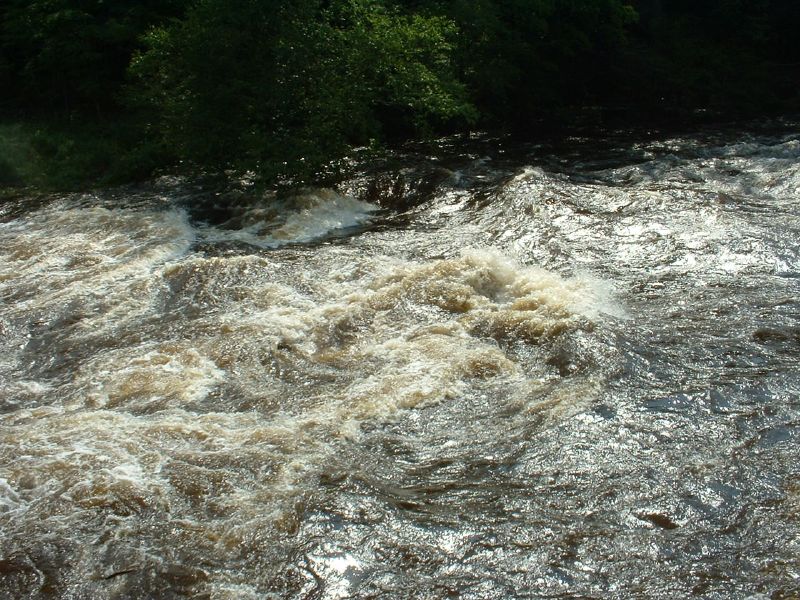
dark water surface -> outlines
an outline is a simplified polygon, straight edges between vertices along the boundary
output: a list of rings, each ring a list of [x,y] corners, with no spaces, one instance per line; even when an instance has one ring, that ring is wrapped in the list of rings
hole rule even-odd
[[[335,190],[312,190],[280,203],[269,198],[214,199],[183,181],[164,179],[142,188],[10,202],[0,210],[0,597],[92,599],[431,598],[799,598],[800,584],[800,128],[786,124],[744,133],[719,130],[684,136],[573,138],[555,147],[513,147],[483,139],[460,148],[447,140],[432,155],[397,156],[401,170],[355,177]]]

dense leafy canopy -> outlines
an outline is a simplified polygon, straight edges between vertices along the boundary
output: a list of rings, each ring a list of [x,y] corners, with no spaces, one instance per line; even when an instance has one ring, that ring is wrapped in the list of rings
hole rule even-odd
[[[316,169],[352,147],[473,127],[490,127],[530,133],[543,124],[572,123],[590,107],[604,107],[641,120],[643,115],[676,116],[701,108],[734,116],[797,109],[800,56],[795,38],[800,26],[800,3],[790,0],[364,0],[5,0],[0,9],[0,107],[10,119],[49,123],[37,132],[34,146],[42,153],[61,159],[90,154],[73,138],[75,131],[101,131],[102,147],[92,153],[106,160],[87,173],[113,172],[122,178],[145,174],[160,163],[185,160],[203,167],[253,169],[267,179],[313,175]]]
[[[0,80],[6,93],[5,100],[39,108],[73,110],[107,108],[118,98],[127,67],[143,33],[152,25],[183,13],[186,1],[180,0],[4,0],[0,13]]]
[[[383,134],[386,128],[397,128],[413,133],[456,119],[470,120],[475,114],[451,65],[453,24],[441,16],[406,13],[370,0],[267,2],[260,0],[203,0],[192,7],[183,20],[151,31],[146,37],[147,49],[135,57],[130,69],[140,87],[135,94],[144,103],[151,103],[164,142],[174,144],[181,155],[205,164],[236,165],[278,176],[284,168],[296,173],[304,164],[315,165],[355,144],[365,144]]]

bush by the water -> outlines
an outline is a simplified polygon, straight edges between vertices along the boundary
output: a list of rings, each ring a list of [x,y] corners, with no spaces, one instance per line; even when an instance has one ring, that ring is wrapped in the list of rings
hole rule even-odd
[[[797,110],[800,56],[794,37],[800,26],[800,3],[789,0],[711,0],[702,3],[673,0],[323,0],[146,0],[6,0],[0,8],[0,105],[6,123],[24,122],[25,135],[6,127],[0,163],[2,186],[25,182],[57,188],[146,177],[154,168],[183,161],[204,168],[253,170],[265,180],[313,178],[319,168],[353,148],[479,127],[531,133],[540,128],[573,123],[589,114],[596,123],[611,112],[634,118],[680,118],[698,109],[721,115],[742,116]]]

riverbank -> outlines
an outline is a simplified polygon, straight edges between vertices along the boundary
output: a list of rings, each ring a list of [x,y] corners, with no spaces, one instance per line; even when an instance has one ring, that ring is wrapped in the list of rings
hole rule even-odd
[[[81,118],[48,118],[0,119],[0,198],[18,194],[23,190],[38,192],[55,192],[76,191],[140,181],[149,178],[160,169],[174,170],[173,159],[155,145],[144,140],[141,134],[140,124],[134,119],[120,114],[93,119]]]
[[[140,121],[122,114],[93,119],[0,118],[0,200],[25,194],[82,191],[144,181],[158,174],[209,174],[200,165],[186,165],[166,148],[143,138]],[[800,115],[785,112],[757,116],[743,111],[725,112],[705,109],[683,110],[671,106],[652,111],[634,107],[598,107],[574,108],[568,119],[563,113],[560,117],[531,119],[527,127],[511,130],[507,128],[483,133],[482,139],[507,139],[517,143],[538,143],[558,147],[561,141],[577,137],[595,140],[621,134],[628,138],[639,137],[645,139],[706,129],[727,130],[780,129],[783,123],[800,121]],[[388,164],[379,157],[394,157],[410,148],[424,149],[427,145],[438,146],[437,139],[396,140],[390,147],[352,149],[350,159],[303,183],[330,185],[348,174],[340,171],[346,166],[360,168],[369,163],[375,163],[375,169],[386,169]],[[454,133],[454,138],[468,140],[476,136],[472,132]]]
[[[669,4],[644,0],[529,0],[518,4],[487,0],[474,5],[460,1],[399,3],[368,0],[280,2],[210,0],[149,5],[126,1],[76,6],[64,0],[34,3],[12,0],[0,7],[0,88],[8,91],[1,99],[0,184],[56,190],[76,190],[146,178],[156,170],[193,165],[204,172],[252,172],[266,185],[318,181],[332,162],[349,156],[354,148],[394,148],[405,142],[469,131],[500,132],[535,141],[558,130],[649,128],[773,115],[798,110],[798,50],[794,40],[800,19],[796,1],[773,0],[765,5],[718,0],[700,4]]]

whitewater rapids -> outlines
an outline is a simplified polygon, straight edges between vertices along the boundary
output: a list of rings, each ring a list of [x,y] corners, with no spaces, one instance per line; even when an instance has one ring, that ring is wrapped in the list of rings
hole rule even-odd
[[[308,189],[286,198],[240,193],[232,205],[214,204],[183,180],[165,178],[146,186],[90,194],[16,199],[0,210],[0,598],[405,598],[616,597],[791,598],[800,592],[800,537],[797,435],[800,422],[800,137],[786,124],[779,130],[644,139],[572,140],[560,147],[512,147],[485,140],[455,151],[447,141],[436,156],[406,156],[407,169],[388,175],[407,201],[389,201],[372,173],[359,174],[334,189]]]

